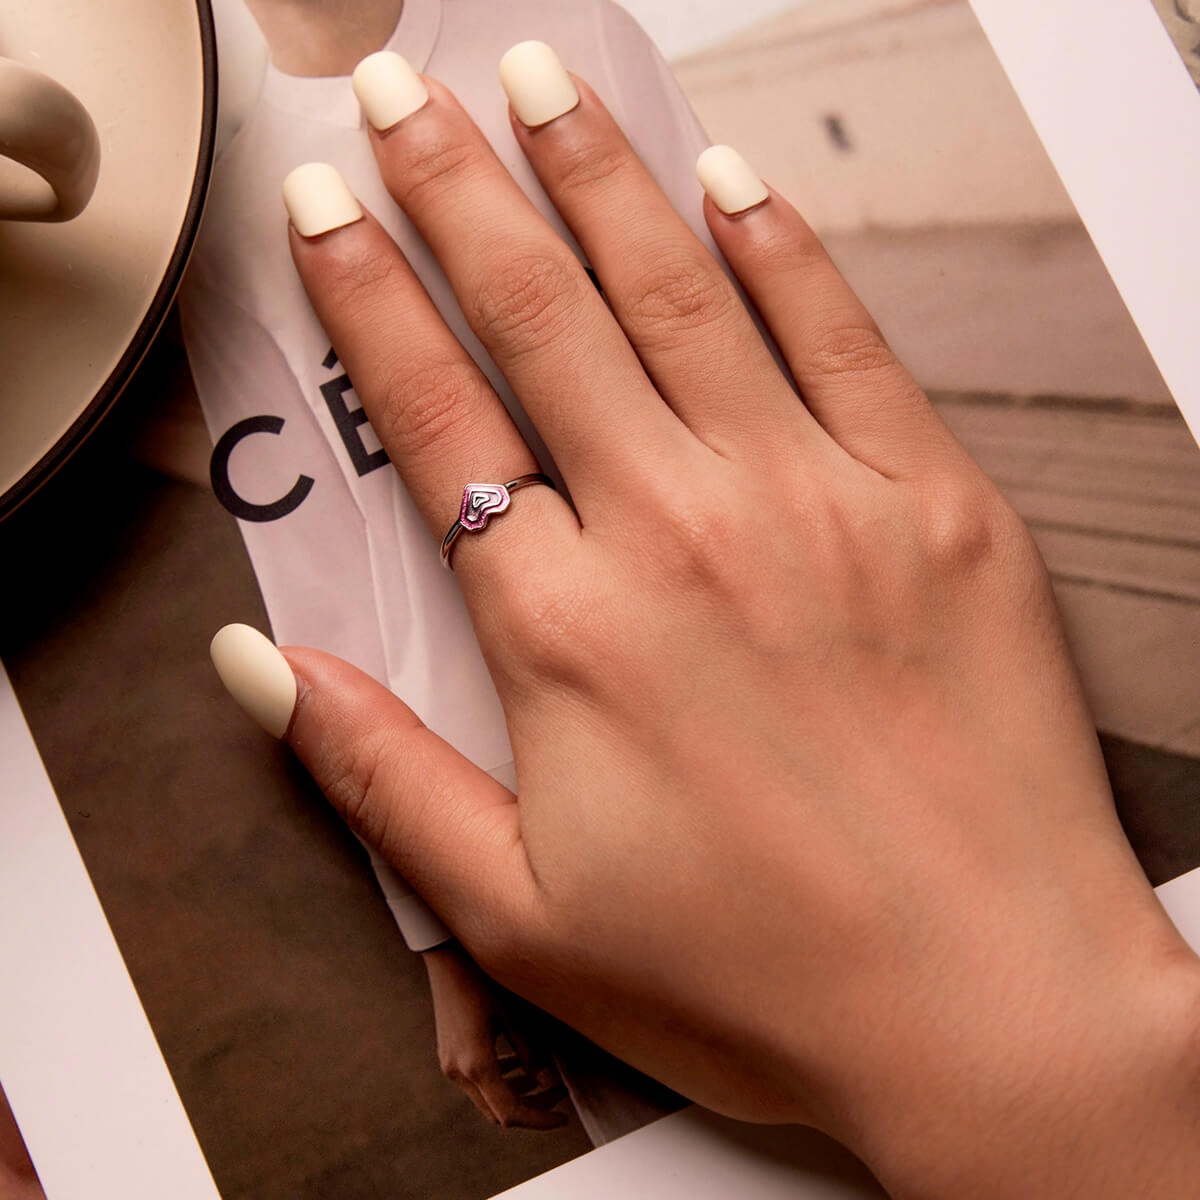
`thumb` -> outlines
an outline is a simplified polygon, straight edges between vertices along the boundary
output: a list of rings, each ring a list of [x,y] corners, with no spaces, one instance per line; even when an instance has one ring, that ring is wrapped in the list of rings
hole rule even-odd
[[[357,834],[378,850],[466,944],[481,949],[505,929],[518,928],[522,900],[530,897],[532,881],[521,839],[516,797],[422,724],[412,710],[378,682],[342,660],[313,649],[288,646],[285,656],[259,632],[246,625],[227,625],[215,635],[210,651],[217,671],[233,698],[269,732],[287,741],[336,810]]]

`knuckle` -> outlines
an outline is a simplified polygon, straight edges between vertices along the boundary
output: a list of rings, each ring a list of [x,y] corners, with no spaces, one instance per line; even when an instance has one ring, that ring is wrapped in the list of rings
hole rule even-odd
[[[426,363],[402,376],[396,375],[386,394],[378,432],[386,445],[392,439],[402,442],[410,454],[423,455],[444,444],[448,437],[461,437],[480,407],[481,383],[472,364],[455,358]]]
[[[377,737],[367,736],[340,763],[332,780],[324,791],[341,811],[348,825],[373,844],[379,844],[386,833],[386,805],[379,802],[379,789],[385,752]]]
[[[837,324],[815,334],[807,347],[806,355],[810,369],[826,377],[861,377],[893,368],[897,361],[878,329],[866,324]]]
[[[358,311],[370,306],[376,298],[389,292],[402,276],[402,266],[395,255],[362,248],[348,253],[344,252],[329,255],[323,260],[321,270],[321,287],[338,304],[352,305]]]
[[[626,311],[630,319],[643,329],[669,330],[673,339],[681,331],[685,333],[709,327],[727,317],[732,310],[736,297],[725,279],[716,272],[714,267],[690,255],[658,262],[635,278],[627,289]]]
[[[487,1071],[476,1062],[452,1060],[440,1063],[441,1072],[446,1079],[464,1091],[469,1093],[486,1082]]]
[[[556,188],[563,193],[590,188],[619,176],[623,171],[628,161],[628,155],[619,146],[608,144],[599,144],[586,140],[581,141],[560,148],[554,166]]]
[[[741,541],[743,536],[735,507],[692,494],[685,503],[673,505],[660,523],[660,540],[656,552],[675,578],[682,578],[692,585],[715,586],[723,592],[728,577],[742,557]]]
[[[594,624],[593,606],[578,583],[560,579],[527,585],[521,592],[508,598],[506,616],[508,625],[522,647],[523,660],[535,677],[549,676],[560,679],[572,673],[570,665],[592,639],[587,627]]]
[[[929,402],[922,388],[898,363],[896,370],[861,380],[852,397],[854,422],[863,435],[882,439],[903,435],[914,416],[928,409]]]
[[[993,563],[1016,543],[1023,527],[1004,501],[981,481],[956,480],[941,482],[932,491],[922,528],[924,557],[938,570],[957,575],[970,574]]]
[[[566,325],[564,310],[578,291],[578,284],[560,253],[528,251],[521,253],[496,254],[502,264],[484,274],[469,305],[468,320],[486,343],[505,342],[511,350],[533,350],[544,345]]]
[[[360,736],[322,783],[322,789],[349,827],[365,841],[379,848],[385,856],[393,856],[409,848],[402,832],[410,819],[416,823],[430,812],[448,812],[454,807],[454,795],[445,780],[431,772],[413,773],[410,768],[423,726],[415,720],[406,726],[391,725],[370,730]]]
[[[788,276],[807,273],[815,268],[827,268],[831,265],[828,255],[816,234],[806,223],[778,227],[753,240],[747,250],[757,270],[774,275],[780,274]]]
[[[488,1073],[484,1065],[476,1059],[471,1059],[459,1067],[459,1077],[475,1085],[482,1084],[486,1080]]]
[[[478,164],[479,158],[477,149],[446,133],[439,136],[429,137],[408,147],[401,169],[393,174],[391,185],[392,196],[405,209],[422,207],[426,202],[436,203],[438,195],[453,187]]]

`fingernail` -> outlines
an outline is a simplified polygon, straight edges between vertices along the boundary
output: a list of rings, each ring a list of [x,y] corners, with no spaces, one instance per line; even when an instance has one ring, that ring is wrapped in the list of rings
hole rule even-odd
[[[245,624],[229,624],[220,629],[213,638],[210,647],[211,658],[223,684],[242,709],[274,737],[281,738],[286,732],[295,706],[297,689],[295,677],[288,663],[269,639],[257,630]]]
[[[525,41],[513,46],[500,60],[500,81],[520,122],[530,127],[541,126],[574,109],[579,103],[578,91],[554,50],[548,44],[538,41]]]
[[[701,185],[719,209],[729,215],[740,213],[763,202],[769,195],[766,186],[741,155],[728,145],[714,145],[702,152],[697,161],[696,168]]]
[[[291,222],[303,237],[314,237],[355,222],[363,217],[363,211],[336,168],[326,163],[307,163],[292,170],[283,182],[283,199]]]
[[[378,131],[386,130],[425,105],[430,96],[422,80],[402,56],[390,51],[379,51],[364,58],[354,70],[352,79],[353,89],[368,122]]]

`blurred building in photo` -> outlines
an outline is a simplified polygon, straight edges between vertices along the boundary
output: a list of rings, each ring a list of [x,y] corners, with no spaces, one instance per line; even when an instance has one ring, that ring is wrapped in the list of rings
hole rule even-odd
[[[713,139],[734,144],[824,232],[879,227],[919,228],[983,222],[1074,220],[1073,207],[966,0],[815,0],[767,21],[713,49],[673,64]]]

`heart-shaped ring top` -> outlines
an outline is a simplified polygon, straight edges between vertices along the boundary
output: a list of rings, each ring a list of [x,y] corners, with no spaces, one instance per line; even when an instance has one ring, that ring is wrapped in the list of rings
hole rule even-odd
[[[509,491],[504,485],[494,484],[469,484],[465,489],[459,517],[459,521],[464,530],[477,531],[483,528],[491,516],[505,511],[509,506],[511,499]]]
[[[483,529],[492,515],[503,512],[509,508],[512,494],[521,489],[537,484],[555,488],[554,480],[539,471],[518,476],[504,484],[470,484],[465,488],[459,518],[453,523],[442,541],[441,550],[441,560],[444,566],[451,568],[451,552],[458,537],[464,532],[476,532]]]

